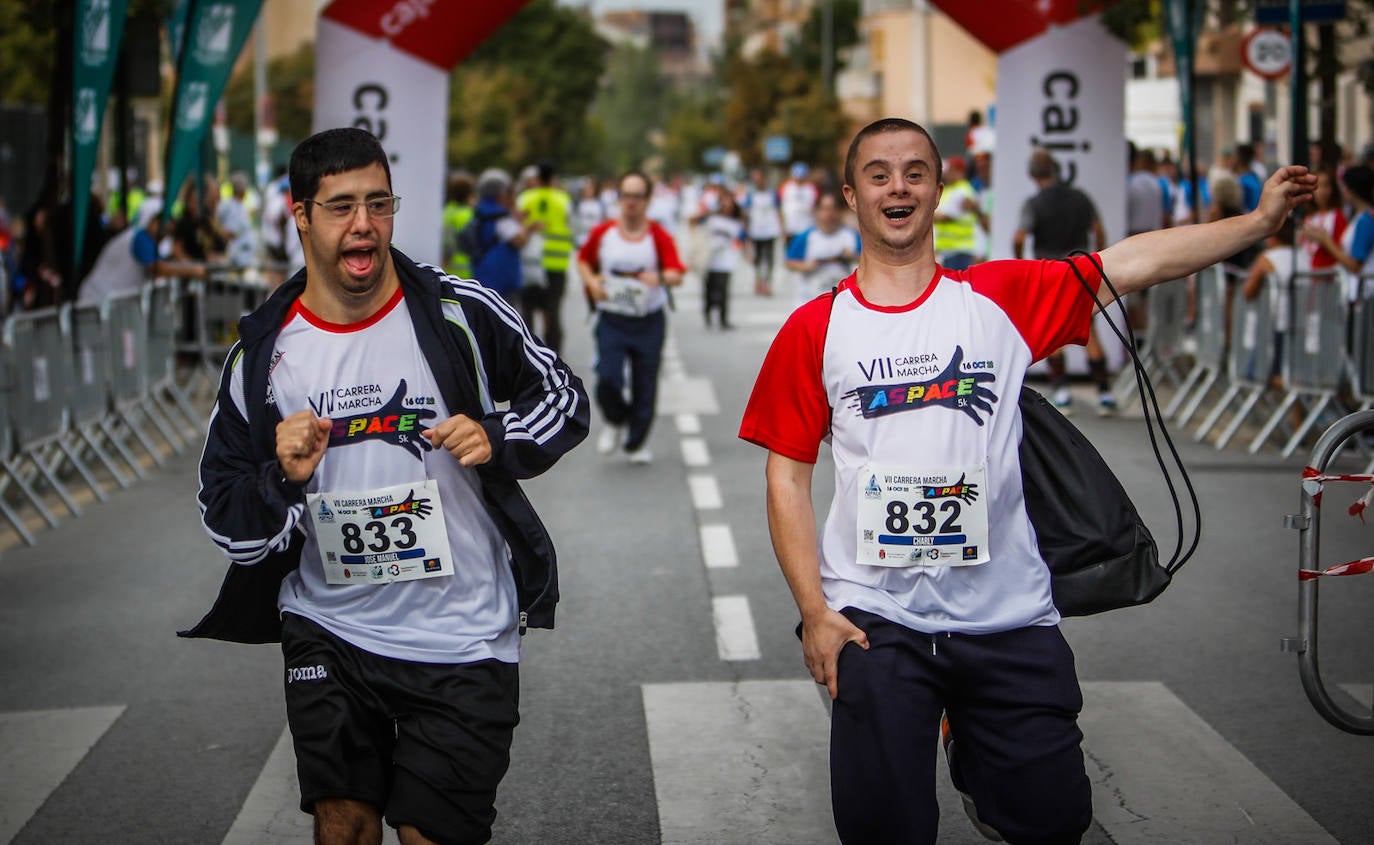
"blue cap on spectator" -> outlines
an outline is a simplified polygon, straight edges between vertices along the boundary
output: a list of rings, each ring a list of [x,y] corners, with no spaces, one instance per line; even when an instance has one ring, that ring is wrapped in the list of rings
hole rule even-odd
[[[803,178],[808,174],[809,170],[808,165],[803,162],[796,162],[792,164],[790,171],[792,178],[799,179]]]

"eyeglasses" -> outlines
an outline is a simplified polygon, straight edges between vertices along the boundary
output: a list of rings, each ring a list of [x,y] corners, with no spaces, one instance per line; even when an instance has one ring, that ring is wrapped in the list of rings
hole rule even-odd
[[[374,197],[360,201],[343,200],[327,202],[320,202],[307,199],[302,202],[318,205],[324,210],[326,216],[331,220],[342,221],[352,218],[359,206],[363,206],[370,218],[377,219],[391,218],[399,211],[401,196],[386,196],[384,197]]]
[[[630,193],[622,192],[618,194],[620,199],[625,200],[646,200],[649,196],[644,193]]]

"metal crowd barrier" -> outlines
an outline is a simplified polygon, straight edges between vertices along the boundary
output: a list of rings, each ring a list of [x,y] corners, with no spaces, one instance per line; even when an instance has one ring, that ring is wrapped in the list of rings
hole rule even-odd
[[[103,432],[100,426],[109,414],[112,349],[111,340],[105,325],[103,307],[97,303],[77,306],[68,305],[73,353],[73,386],[69,400],[72,431],[79,445],[97,458],[120,487],[127,488],[130,482],[102,446]],[[96,496],[103,501],[108,497],[99,485],[93,487]]]
[[[14,387],[11,375],[9,345],[0,344],[0,465],[5,471],[5,476],[0,480],[0,495],[12,481],[20,489],[24,496],[32,500],[36,495],[28,485],[23,476],[13,464],[11,457],[13,452],[13,432],[10,412]],[[11,508],[4,496],[0,496],[0,513],[26,544],[33,545],[35,540],[16,511]]]
[[[14,437],[14,455],[6,457],[7,480],[14,481],[47,523],[56,527],[57,518],[33,487],[22,483],[46,482],[72,516],[80,515],[80,509],[58,477],[57,471],[64,457],[74,465],[86,481],[94,487],[94,480],[68,445],[66,435],[70,418],[68,406],[72,391],[73,357],[67,313],[63,308],[44,308],[9,317],[4,326],[4,341],[10,352],[15,392],[11,412],[11,424]]]
[[[1268,296],[1259,296],[1252,300],[1246,300],[1237,289],[1232,297],[1227,360],[1229,384],[1225,392],[1195,433],[1194,440],[1201,442],[1238,398],[1241,404],[1215,443],[1218,450],[1225,447],[1252,413],[1267,390],[1274,357],[1273,316]]]
[[[1346,297],[1333,271],[1294,273],[1290,290],[1278,292],[1289,299],[1289,323],[1284,335],[1283,379],[1287,393],[1249,446],[1249,453],[1256,454],[1293,407],[1305,400],[1307,404],[1306,414],[1282,448],[1283,457],[1289,457],[1297,450],[1303,439],[1335,400],[1337,391],[1346,372]],[[1266,280],[1266,287],[1273,285],[1274,279]]]
[[[191,391],[203,384],[208,384],[211,394],[217,388],[220,371],[225,357],[237,338],[238,320],[261,304],[270,292],[270,288],[254,273],[248,273],[241,269],[220,268],[210,271],[204,279],[188,280],[185,285],[186,300],[183,313],[186,320],[186,327],[177,346],[178,351],[193,358],[197,364],[184,388]]]
[[[1318,587],[1324,577],[1362,574],[1374,569],[1374,557],[1320,569],[1320,523],[1322,486],[1329,481],[1371,482],[1374,476],[1326,475],[1327,468],[1346,443],[1374,429],[1374,410],[1363,410],[1340,419],[1323,433],[1313,450],[1304,474],[1299,513],[1285,518],[1286,526],[1299,531],[1299,632],[1297,636],[1281,639],[1281,648],[1298,655],[1300,679],[1309,700],[1318,713],[1332,725],[1346,732],[1359,735],[1374,735],[1374,716],[1353,713],[1339,705],[1327,689],[1319,668]]]
[[[1178,280],[1153,287],[1145,292],[1147,317],[1144,331],[1139,333],[1142,349],[1140,360],[1147,374],[1155,384],[1168,383],[1181,388],[1183,363],[1187,356],[1184,346],[1188,299],[1187,286]],[[1123,407],[1135,398],[1137,386],[1132,366],[1122,368],[1113,385],[1113,392],[1119,403]]]
[[[140,479],[146,476],[141,464],[131,453],[127,443],[134,440],[159,466],[165,461],[161,452],[149,436],[144,421],[148,391],[148,344],[150,316],[147,307],[150,292],[145,288],[109,297],[102,304],[105,327],[113,353],[111,363],[110,414],[102,421],[101,428],[107,439]]]
[[[1194,363],[1164,411],[1165,418],[1174,420],[1181,426],[1186,426],[1202,404],[1225,377],[1227,356],[1226,333],[1226,295],[1228,276],[1232,271],[1225,265],[1219,263],[1198,273],[1195,284]]]

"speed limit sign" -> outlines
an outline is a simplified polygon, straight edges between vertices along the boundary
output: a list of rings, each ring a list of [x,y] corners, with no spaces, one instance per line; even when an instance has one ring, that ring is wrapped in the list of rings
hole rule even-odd
[[[1248,69],[1259,76],[1271,80],[1281,78],[1289,73],[1292,56],[1291,45],[1287,35],[1280,30],[1269,26],[1253,29],[1244,39],[1241,48],[1243,62]]]

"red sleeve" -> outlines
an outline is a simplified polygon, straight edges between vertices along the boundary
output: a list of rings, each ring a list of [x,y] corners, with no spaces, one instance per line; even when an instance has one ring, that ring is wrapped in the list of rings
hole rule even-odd
[[[672,270],[685,273],[686,269],[680,258],[673,238],[660,224],[650,221],[650,230],[659,259],[660,270]]]
[[[815,464],[820,443],[829,430],[831,410],[823,382],[822,363],[832,298],[823,296],[810,301],[793,312],[775,338],[764,360],[743,416],[739,432],[740,438],[797,461]]]
[[[1075,266],[1095,295],[1100,286],[1100,274],[1093,262],[1101,260],[1095,255],[1077,256],[1069,260],[1013,260],[993,261],[975,265],[967,271],[967,277],[974,290],[996,302],[1006,314],[1031,349],[1033,360],[1040,360],[1065,345],[1081,345],[1086,343],[1095,307],[1093,298],[1073,270]]]
[[[598,224],[589,232],[587,240],[578,253],[579,260],[586,261],[595,271],[600,272],[600,264],[599,253],[601,241],[605,233],[615,224],[616,220],[607,220]]]

